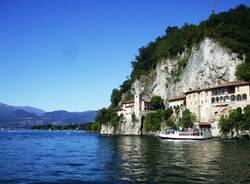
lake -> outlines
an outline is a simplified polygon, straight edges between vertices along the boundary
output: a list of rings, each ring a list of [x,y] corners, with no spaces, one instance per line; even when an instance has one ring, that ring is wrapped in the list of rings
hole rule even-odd
[[[170,141],[152,137],[120,136],[104,136],[97,134],[84,132],[50,131],[38,131],[21,130],[17,131],[0,131],[0,183],[97,183],[203,183],[250,183],[250,141],[223,141],[217,140],[195,141]]]

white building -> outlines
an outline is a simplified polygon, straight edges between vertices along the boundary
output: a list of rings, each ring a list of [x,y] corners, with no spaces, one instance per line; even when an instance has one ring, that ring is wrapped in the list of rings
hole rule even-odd
[[[135,95],[134,98],[134,100],[124,102],[121,104],[121,108],[119,109],[118,114],[119,115],[123,114],[126,119],[132,121],[132,115],[134,114],[137,119],[140,119],[142,114],[142,112],[148,111],[152,110],[149,99],[146,97],[145,96],[143,97],[140,95]]]
[[[168,101],[168,107],[170,108],[174,108],[172,109],[179,107],[185,106],[186,96],[187,95],[180,95],[182,96],[178,96],[171,98],[170,98],[166,101]]]

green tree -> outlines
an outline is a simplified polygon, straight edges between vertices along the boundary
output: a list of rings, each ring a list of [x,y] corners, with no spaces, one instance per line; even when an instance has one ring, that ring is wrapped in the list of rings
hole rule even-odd
[[[192,127],[194,122],[196,119],[196,118],[195,114],[191,112],[187,109],[182,112],[182,116],[179,121],[179,125],[183,128],[188,128]]]
[[[146,132],[151,131],[159,131],[161,127],[161,122],[165,121],[164,120],[164,111],[159,111],[161,110],[154,112],[146,114],[144,126]]]
[[[174,121],[171,117],[172,113],[173,115],[173,110],[170,108],[166,110],[158,110],[155,112],[153,112],[146,114],[144,126],[144,128],[146,132],[151,131],[159,131],[161,127],[161,123],[163,123],[163,122],[168,126],[174,128],[175,126]]]
[[[221,131],[223,133],[228,133],[232,130],[233,126],[231,122],[229,121],[227,117],[223,116],[222,115],[219,121],[220,132]]]
[[[170,118],[173,113],[173,109],[171,108],[169,108],[165,110],[164,120],[165,119],[166,120]]]
[[[113,89],[111,97],[111,107],[113,108],[117,107],[121,99],[121,94],[119,90],[117,89]]]
[[[95,121],[96,122],[100,124],[106,124],[111,123],[112,126],[117,126],[120,121],[122,117],[122,115],[120,116],[118,116],[117,111],[113,108],[109,107],[111,108],[103,108],[98,111],[97,114]]]
[[[159,96],[153,96],[151,99],[150,103],[152,107],[156,110],[163,109],[165,108],[163,101],[163,99]]]
[[[242,109],[240,108],[236,108],[238,109],[231,110],[229,113],[228,117],[222,116],[220,119],[219,123],[220,129],[222,133],[229,133],[231,134],[231,138],[233,138],[234,134],[234,129],[236,132],[238,136],[238,133],[239,129],[243,130],[244,128],[244,118],[242,113]]]
[[[248,105],[244,108],[243,120],[242,127],[241,125],[241,130],[250,130],[250,105]]]

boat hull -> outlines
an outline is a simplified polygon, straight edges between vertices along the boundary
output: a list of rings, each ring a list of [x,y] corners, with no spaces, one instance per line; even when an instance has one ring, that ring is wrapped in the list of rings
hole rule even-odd
[[[170,134],[161,133],[160,132],[159,137],[163,139],[168,139],[183,140],[202,140],[211,139],[212,137],[211,133],[209,132],[204,132],[203,135],[196,136],[192,135],[180,135],[179,132],[178,133]]]

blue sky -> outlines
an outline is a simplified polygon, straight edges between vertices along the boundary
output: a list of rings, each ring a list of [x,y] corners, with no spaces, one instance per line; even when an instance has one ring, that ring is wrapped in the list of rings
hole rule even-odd
[[[131,72],[130,63],[138,53],[138,49],[163,34],[166,26],[182,26],[185,22],[197,24],[201,21],[207,19],[211,12],[212,0],[112,0],[7,0],[0,0],[0,85],[0,102],[12,105],[30,105],[49,111],[61,109],[72,111],[82,111],[104,107],[109,105],[111,91],[122,83]],[[250,6],[250,0],[218,0],[216,12],[224,11],[243,3]]]

